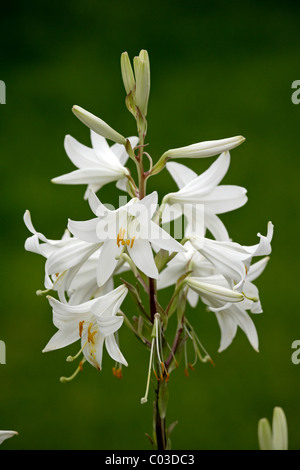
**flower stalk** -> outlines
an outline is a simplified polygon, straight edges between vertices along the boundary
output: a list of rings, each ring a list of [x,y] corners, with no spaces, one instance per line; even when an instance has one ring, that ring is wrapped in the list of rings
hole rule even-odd
[[[188,369],[194,370],[197,361],[204,363],[213,361],[202,345],[194,328],[189,321],[190,308],[198,309],[198,303],[202,303],[204,309],[215,315],[221,331],[220,353],[231,344],[239,327],[243,330],[253,348],[258,352],[258,338],[255,326],[250,314],[262,312],[258,289],[252,282],[265,270],[271,251],[273,224],[269,222],[266,236],[258,234],[259,242],[251,246],[244,246],[232,241],[219,215],[242,207],[247,201],[246,190],[238,186],[220,184],[230,165],[230,151],[246,140],[241,136],[202,142],[165,151],[155,164],[146,144],[148,103],[150,91],[150,65],[148,52],[142,49],[131,65],[128,54],[124,52],[121,57],[121,73],[126,94],[125,103],[136,122],[137,136],[125,137],[98,117],[78,106],[73,107],[73,113],[90,129],[91,147],[83,145],[71,136],[66,136],[64,143],[66,153],[77,169],[69,173],[52,179],[55,184],[87,184],[84,195],[94,215],[87,221],[69,220],[67,228],[60,240],[48,239],[34,228],[29,211],[24,213],[24,221],[31,234],[25,242],[25,249],[45,257],[45,289],[37,291],[38,295],[46,294],[53,313],[53,322],[57,330],[42,352],[53,351],[77,342],[81,345],[78,353],[67,358],[68,364],[82,357],[74,373],[60,380],[65,383],[75,380],[86,361],[101,373],[103,354],[109,355],[113,362],[113,375],[120,379],[124,373],[122,367],[128,364],[120,349],[119,330],[124,323],[149,352],[145,393],[140,404],[147,404],[152,382],[154,391],[152,436],[148,436],[154,448],[161,451],[171,448],[170,434],[177,422],[167,427],[167,412],[170,374],[179,367],[183,354],[184,374],[188,377]],[[160,206],[157,190],[147,195],[147,180],[166,168],[179,190],[162,196]],[[114,183],[118,189],[128,194],[131,198],[114,210],[104,204],[96,194],[107,183]],[[201,176],[186,166],[170,160],[204,158],[219,156]],[[285,446],[286,437],[282,415],[276,411],[274,421],[276,446]],[[173,237],[164,224],[178,220],[185,221],[184,233]],[[128,292],[139,314],[131,314],[120,308]],[[159,302],[160,290],[173,286],[173,291],[164,308]],[[259,431],[263,444],[270,441],[269,429],[263,421]],[[178,320],[172,337],[168,330],[168,325]],[[133,174],[126,165],[128,160],[136,165]],[[265,257],[252,264],[256,256]],[[195,355],[189,360],[190,348]],[[113,142],[110,146],[106,139]]]

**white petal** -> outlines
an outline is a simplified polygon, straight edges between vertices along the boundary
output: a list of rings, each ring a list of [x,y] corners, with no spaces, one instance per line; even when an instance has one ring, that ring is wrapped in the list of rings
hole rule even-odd
[[[96,228],[99,221],[98,217],[87,221],[78,221],[68,220],[68,228],[73,235],[80,240],[82,240],[91,243],[99,243],[99,240],[96,234]]]
[[[157,247],[162,248],[170,252],[185,252],[185,248],[163,229],[159,225],[154,222],[150,221],[150,233],[149,240],[154,243]]]
[[[237,330],[237,325],[229,316],[224,313],[224,311],[220,311],[222,312],[215,312],[216,317],[221,331],[221,336],[220,345],[218,351],[219,352],[221,352],[225,350],[232,342],[236,334]]]
[[[180,189],[182,188],[191,181],[197,177],[197,173],[196,173],[191,169],[183,165],[176,162],[170,162],[166,164],[166,167],[169,172],[179,188]]]
[[[13,437],[14,436],[19,434],[15,431],[12,431],[8,430],[6,431],[0,431],[0,444],[4,443],[2,442],[9,438]]]
[[[270,257],[266,256],[268,257],[263,258],[257,262],[251,265],[248,271],[247,275],[247,279],[248,281],[252,281],[256,279],[261,275],[265,268],[267,264],[270,259]]]
[[[116,143],[111,146],[111,149],[114,154],[118,159],[120,163],[124,166],[128,160],[129,156],[124,146]],[[133,137],[128,137],[128,139],[130,143],[132,148],[133,148],[137,145],[139,141],[139,137],[131,136]]]
[[[128,366],[128,364],[126,360],[120,350],[115,339],[114,335],[111,335],[105,338],[105,345],[108,353],[111,357],[113,359],[117,362],[122,364],[126,366]]]
[[[110,317],[114,316],[118,312],[119,308],[127,294],[128,290],[124,285],[120,285],[115,289],[96,299],[95,299],[94,303],[92,307],[92,311],[97,321],[103,319],[103,317]],[[117,317],[120,318],[122,321],[122,317]]]
[[[97,323],[99,330],[103,336],[107,337],[108,336],[116,332],[122,325],[124,320],[122,316],[116,316],[112,317],[108,316],[102,316],[97,318]]]
[[[47,352],[59,349],[68,346],[73,343],[77,341],[79,338],[79,323],[78,321],[77,330],[77,332],[75,328],[67,328],[63,330],[59,330],[55,333],[47,344],[44,348],[42,352]]]
[[[77,168],[81,168],[94,166],[97,164],[98,160],[94,150],[82,144],[70,135],[65,136],[64,144],[65,150],[68,156],[72,162]]]
[[[139,270],[140,269],[147,276],[154,279],[158,279],[158,271],[154,261],[153,253],[151,249],[150,244],[148,240],[136,239],[132,247],[129,251],[129,254],[132,260]]]
[[[205,225],[207,228],[209,230],[216,240],[223,241],[227,241],[229,240],[229,236],[227,230],[225,226],[218,216],[212,213],[205,211],[204,220]]]
[[[81,263],[87,259],[101,246],[101,243],[96,244],[92,244],[79,240],[75,239],[71,239],[70,243],[56,251],[50,255],[46,262],[45,269],[48,275],[64,272],[72,267]]]
[[[115,257],[120,255],[124,246],[120,245],[119,248],[115,239],[107,239],[104,243],[99,256],[97,272],[97,282],[99,287],[105,284],[110,277],[113,273],[117,265],[118,261]]]
[[[215,188],[208,194],[204,196],[202,201],[206,209],[210,212],[218,214],[228,212],[236,209],[241,207],[247,202],[246,189],[238,186],[228,185],[220,185]]]

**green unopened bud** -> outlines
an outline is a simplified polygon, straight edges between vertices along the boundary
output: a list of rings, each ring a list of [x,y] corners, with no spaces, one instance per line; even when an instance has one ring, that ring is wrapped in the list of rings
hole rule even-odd
[[[114,142],[124,145],[127,143],[125,137],[120,134],[112,128],[105,122],[91,113],[85,110],[79,106],[75,105],[72,110],[76,117],[88,127],[98,134]]]
[[[260,450],[288,450],[288,431],[286,417],[283,409],[279,407],[275,407],[273,411],[272,428],[268,420],[265,418],[260,419],[258,423],[258,438],[259,446]]]
[[[259,446],[260,450],[273,450],[272,439],[272,434],[271,427],[269,421],[265,418],[263,418],[259,420],[258,425],[258,436]]]
[[[278,407],[275,407],[273,413],[272,427],[273,433],[272,440],[273,438],[273,450],[288,450],[288,433],[287,422],[285,414],[282,408]]]
[[[126,92],[127,95],[134,92],[135,88],[135,80],[133,71],[128,54],[127,52],[123,52],[121,56],[121,72],[124,85]]]
[[[245,141],[245,138],[242,136],[236,136],[231,138],[209,141],[202,142],[179,148],[169,150],[163,154],[162,158],[169,160],[175,158],[203,158],[217,155],[223,152],[228,151],[236,147]]]
[[[146,50],[141,50],[139,56],[134,58],[134,68],[136,83],[136,91],[135,100],[136,104],[143,115],[146,116],[147,114],[148,102],[150,91],[150,65],[148,53]]]

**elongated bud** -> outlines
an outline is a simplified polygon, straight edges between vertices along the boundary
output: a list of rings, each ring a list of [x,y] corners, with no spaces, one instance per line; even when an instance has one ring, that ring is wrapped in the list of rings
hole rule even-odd
[[[121,56],[121,71],[123,82],[127,95],[131,92],[132,93],[133,93],[135,89],[135,85],[136,85],[133,71],[128,54],[127,52],[123,52]]]
[[[272,437],[273,447],[274,450],[288,450],[288,433],[287,422],[285,414],[281,407],[275,407],[273,413],[272,427],[273,433]]]
[[[245,139],[242,135],[229,138],[202,142],[194,144],[188,146],[175,149],[171,149],[164,153],[162,157],[163,160],[167,160],[175,158],[203,158],[217,155],[223,152],[228,151],[236,147],[245,141]]]
[[[259,420],[258,425],[258,438],[259,446],[260,450],[273,450],[272,437],[272,432],[271,427],[269,421],[265,418],[263,418]]]
[[[141,50],[139,56],[134,58],[134,68],[136,83],[136,90],[135,101],[142,114],[145,116],[147,115],[148,102],[150,91],[150,65],[148,53],[146,50]]]
[[[120,134],[112,128],[105,122],[96,116],[80,107],[81,106],[74,105],[72,110],[76,117],[88,127],[98,134],[114,142],[124,145],[127,143],[125,137]]]

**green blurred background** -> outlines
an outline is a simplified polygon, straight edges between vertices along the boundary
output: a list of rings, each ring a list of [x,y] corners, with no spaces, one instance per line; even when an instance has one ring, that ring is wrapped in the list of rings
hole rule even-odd
[[[24,209],[30,209],[35,227],[50,238],[60,238],[69,218],[83,220],[91,217],[91,212],[83,197],[84,187],[53,186],[49,179],[74,169],[64,152],[63,139],[68,133],[89,146],[89,132],[71,113],[72,104],[77,104],[100,116],[124,135],[135,135],[135,122],[126,109],[119,65],[120,54],[126,50],[133,58],[143,47],[149,51],[152,78],[148,120],[148,149],[155,161],[165,150],[196,142],[242,134],[248,140],[230,153],[233,162],[223,182],[247,187],[249,200],[245,207],[222,217],[232,237],[244,245],[257,243],[257,231],[265,234],[268,220],[275,224],[272,258],[267,269],[258,281],[264,313],[254,317],[260,340],[260,353],[255,353],[240,329],[232,345],[223,353],[218,353],[220,331],[214,315],[203,310],[187,311],[216,366],[201,364],[186,379],[182,367],[174,372],[170,381],[169,423],[179,420],[172,437],[173,449],[257,449],[257,421],[264,416],[271,418],[273,406],[283,406],[288,419],[291,449],[300,449],[299,365],[291,363],[291,343],[300,337],[298,297],[299,139],[300,107],[291,103],[292,81],[299,79],[300,7],[296,2],[245,1],[241,2],[168,1],[137,2],[76,0],[63,2],[55,0],[50,2],[9,2],[2,6],[1,29],[0,79],[6,82],[8,103],[0,107],[1,176],[1,298],[0,339],[6,342],[7,364],[0,366],[0,429],[15,429],[20,435],[3,443],[6,449],[138,449],[151,448],[143,432],[151,433],[152,405],[139,405],[145,389],[148,353],[125,327],[121,332],[121,349],[130,364],[119,381],[111,373],[112,362],[106,354],[101,374],[89,365],[71,384],[62,385],[58,377],[73,373],[73,365],[65,362],[66,355],[76,353],[77,346],[44,355],[41,351],[55,331],[47,299],[35,296],[35,290],[43,288],[44,262],[42,257],[24,251],[24,241],[29,234],[22,221]],[[157,189],[162,195],[176,187],[168,174],[163,173],[149,183],[149,190]],[[118,203],[114,185],[108,185],[99,194],[103,202]],[[213,158],[189,163],[199,173],[210,165]],[[136,310],[126,298],[126,311],[130,317]],[[160,297],[162,304],[167,300],[164,293]]]

